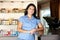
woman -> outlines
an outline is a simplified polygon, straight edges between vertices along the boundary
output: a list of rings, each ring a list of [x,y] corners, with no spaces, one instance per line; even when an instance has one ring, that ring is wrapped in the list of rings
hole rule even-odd
[[[25,15],[19,18],[18,27],[17,29],[19,33],[18,38],[18,40],[35,40],[35,33],[40,30],[43,30],[43,28],[40,22],[41,21],[37,19],[36,14],[36,6],[33,4],[29,4],[26,9],[25,11]],[[37,26],[39,26],[39,29],[37,29]]]

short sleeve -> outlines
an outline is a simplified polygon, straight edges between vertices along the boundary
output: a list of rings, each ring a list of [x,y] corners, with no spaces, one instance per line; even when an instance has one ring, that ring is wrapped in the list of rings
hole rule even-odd
[[[22,23],[23,23],[23,17],[21,17],[17,20]]]
[[[41,19],[37,19],[37,24],[41,23],[40,20]]]

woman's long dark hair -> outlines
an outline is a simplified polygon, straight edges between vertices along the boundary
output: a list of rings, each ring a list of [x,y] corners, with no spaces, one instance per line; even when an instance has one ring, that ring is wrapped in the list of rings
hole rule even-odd
[[[28,13],[27,11],[30,6],[33,6],[34,7],[34,11],[33,15],[36,19],[37,18],[36,13],[36,6],[35,5],[31,3],[32,4],[29,4],[25,10],[25,15],[29,14]]]

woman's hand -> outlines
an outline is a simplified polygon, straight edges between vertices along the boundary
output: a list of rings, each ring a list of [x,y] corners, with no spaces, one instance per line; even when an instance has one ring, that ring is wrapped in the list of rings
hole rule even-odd
[[[40,22],[38,25],[37,32],[40,34],[38,35],[43,35],[44,33],[44,28],[42,24]]]
[[[35,33],[36,31],[36,29],[32,29],[31,31],[30,29],[30,33],[31,35]]]

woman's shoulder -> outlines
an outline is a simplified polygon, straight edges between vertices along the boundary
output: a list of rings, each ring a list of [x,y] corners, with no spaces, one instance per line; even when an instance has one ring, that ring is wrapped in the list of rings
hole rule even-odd
[[[23,21],[25,16],[20,16],[18,20],[21,21]]]
[[[36,20],[40,20],[40,18],[33,18]]]

